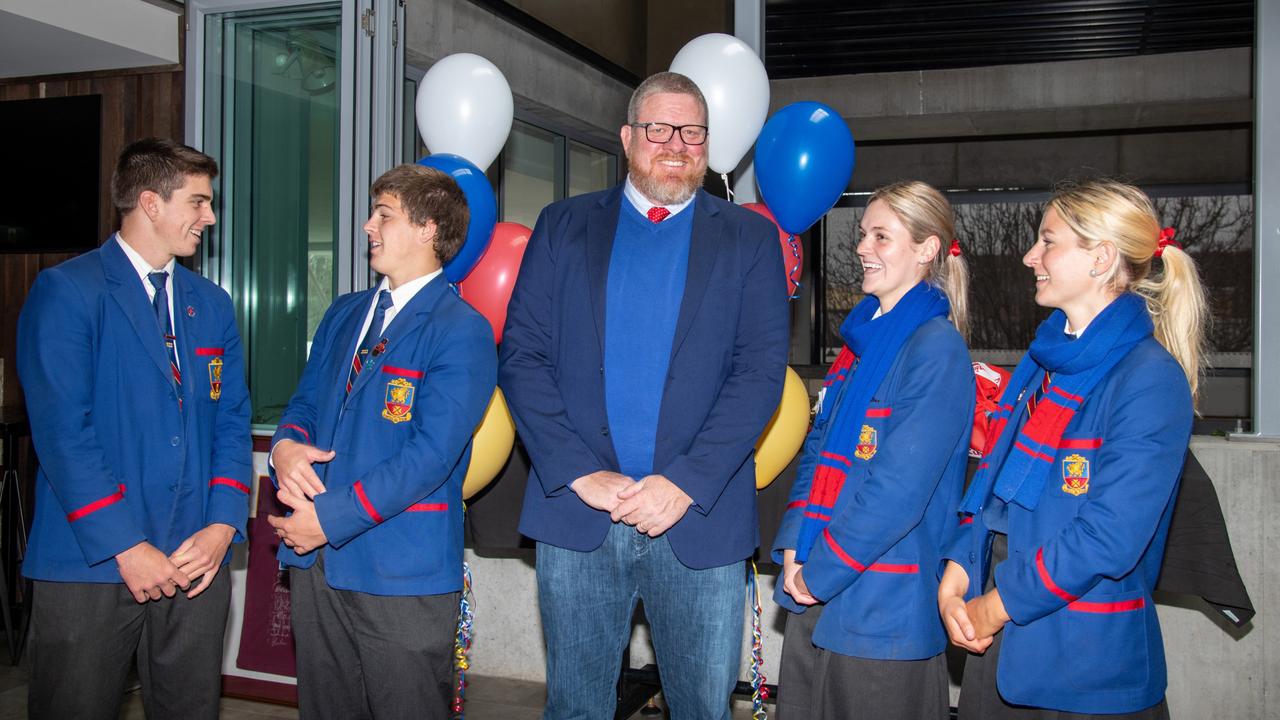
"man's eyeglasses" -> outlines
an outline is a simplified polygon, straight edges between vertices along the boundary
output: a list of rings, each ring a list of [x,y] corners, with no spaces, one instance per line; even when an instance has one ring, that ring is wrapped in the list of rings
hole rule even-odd
[[[640,123],[632,123],[633,127],[644,128],[647,140],[656,144],[665,144],[673,138],[676,131],[679,131],[683,144],[695,146],[704,144],[707,138],[708,130],[706,126],[700,125],[690,125],[674,126],[668,123],[654,122],[644,122]]]

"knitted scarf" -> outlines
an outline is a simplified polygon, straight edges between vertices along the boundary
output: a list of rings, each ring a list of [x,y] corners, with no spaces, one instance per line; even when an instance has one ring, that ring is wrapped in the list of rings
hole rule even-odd
[[[961,512],[975,514],[980,511],[990,490],[1004,502],[1015,502],[1029,510],[1036,509],[1068,425],[1098,383],[1141,341],[1152,334],[1153,326],[1143,298],[1126,292],[1105,308],[1077,340],[1064,333],[1066,315],[1058,309],[1039,326],[1034,341],[1007,384],[990,427],[989,452],[961,504]],[[1046,373],[1051,373],[1051,380],[1028,420],[1018,425],[1026,413],[1026,401],[1034,389],[1041,386]],[[1015,434],[1003,432],[1011,421],[1018,430]]]
[[[908,291],[890,312],[874,317],[881,304],[875,296],[867,296],[848,314],[840,329],[845,345],[828,373],[823,392],[823,401],[815,425],[825,425],[819,455],[814,466],[813,477],[796,547],[796,560],[805,561],[816,539],[826,527],[857,454],[869,403],[895,361],[902,347],[920,326],[934,317],[947,315],[950,309],[948,300],[941,291],[922,281]]]

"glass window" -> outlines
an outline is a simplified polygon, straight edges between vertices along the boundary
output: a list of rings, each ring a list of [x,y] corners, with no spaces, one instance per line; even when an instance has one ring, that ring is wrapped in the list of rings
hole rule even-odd
[[[503,158],[501,187],[503,220],[533,227],[542,208],[562,196],[559,192],[564,165],[560,160],[564,139],[560,136],[527,123],[516,121],[503,152]]]
[[[204,147],[222,166],[216,189],[222,222],[215,225],[206,248],[207,272],[232,293],[245,343],[254,424],[263,425],[277,422],[301,375],[313,333],[336,291],[335,248],[338,235],[338,184],[340,77],[340,2],[299,9],[228,13],[210,17],[206,25]]]
[[[616,182],[617,169],[617,156],[575,141],[569,141],[569,153],[568,196],[571,197],[608,188]]]
[[[1026,350],[1038,325],[1050,311],[1034,305],[1029,272],[1022,263],[1022,256],[1034,241],[1046,195],[1041,198],[1003,202],[969,202],[952,197],[958,235],[970,267],[970,346],[976,350]],[[1153,190],[1155,206],[1163,226],[1176,228],[1178,242],[1196,259],[1208,291],[1212,312],[1210,347],[1214,353],[1249,352],[1253,343],[1253,199],[1251,195],[1183,194],[1163,197]],[[841,345],[838,329],[848,311],[861,299],[861,268],[853,248],[863,207],[836,207],[828,214],[825,224],[823,267],[825,281],[823,343],[830,359]]]

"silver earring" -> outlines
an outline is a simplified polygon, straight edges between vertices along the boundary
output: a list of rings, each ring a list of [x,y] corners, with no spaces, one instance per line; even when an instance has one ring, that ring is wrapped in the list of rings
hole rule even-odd
[[[1098,273],[1096,269],[1091,269],[1089,272],[1089,276],[1092,277],[1097,277]]]

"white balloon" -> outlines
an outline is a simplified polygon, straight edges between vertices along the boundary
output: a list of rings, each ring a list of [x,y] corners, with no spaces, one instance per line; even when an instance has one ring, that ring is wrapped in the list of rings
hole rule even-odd
[[[444,57],[433,65],[420,82],[415,104],[416,120],[420,134],[431,153],[449,153],[461,156],[483,170],[487,169],[505,145],[513,122],[513,100],[510,86],[501,71],[486,58],[470,53],[459,53]]]
[[[670,67],[671,71],[685,75],[694,81],[705,97],[709,108],[708,165],[716,173],[727,173],[733,170],[755,141],[766,119],[770,97],[769,79],[762,63],[754,51],[738,38],[720,32],[695,37],[677,53]]]

